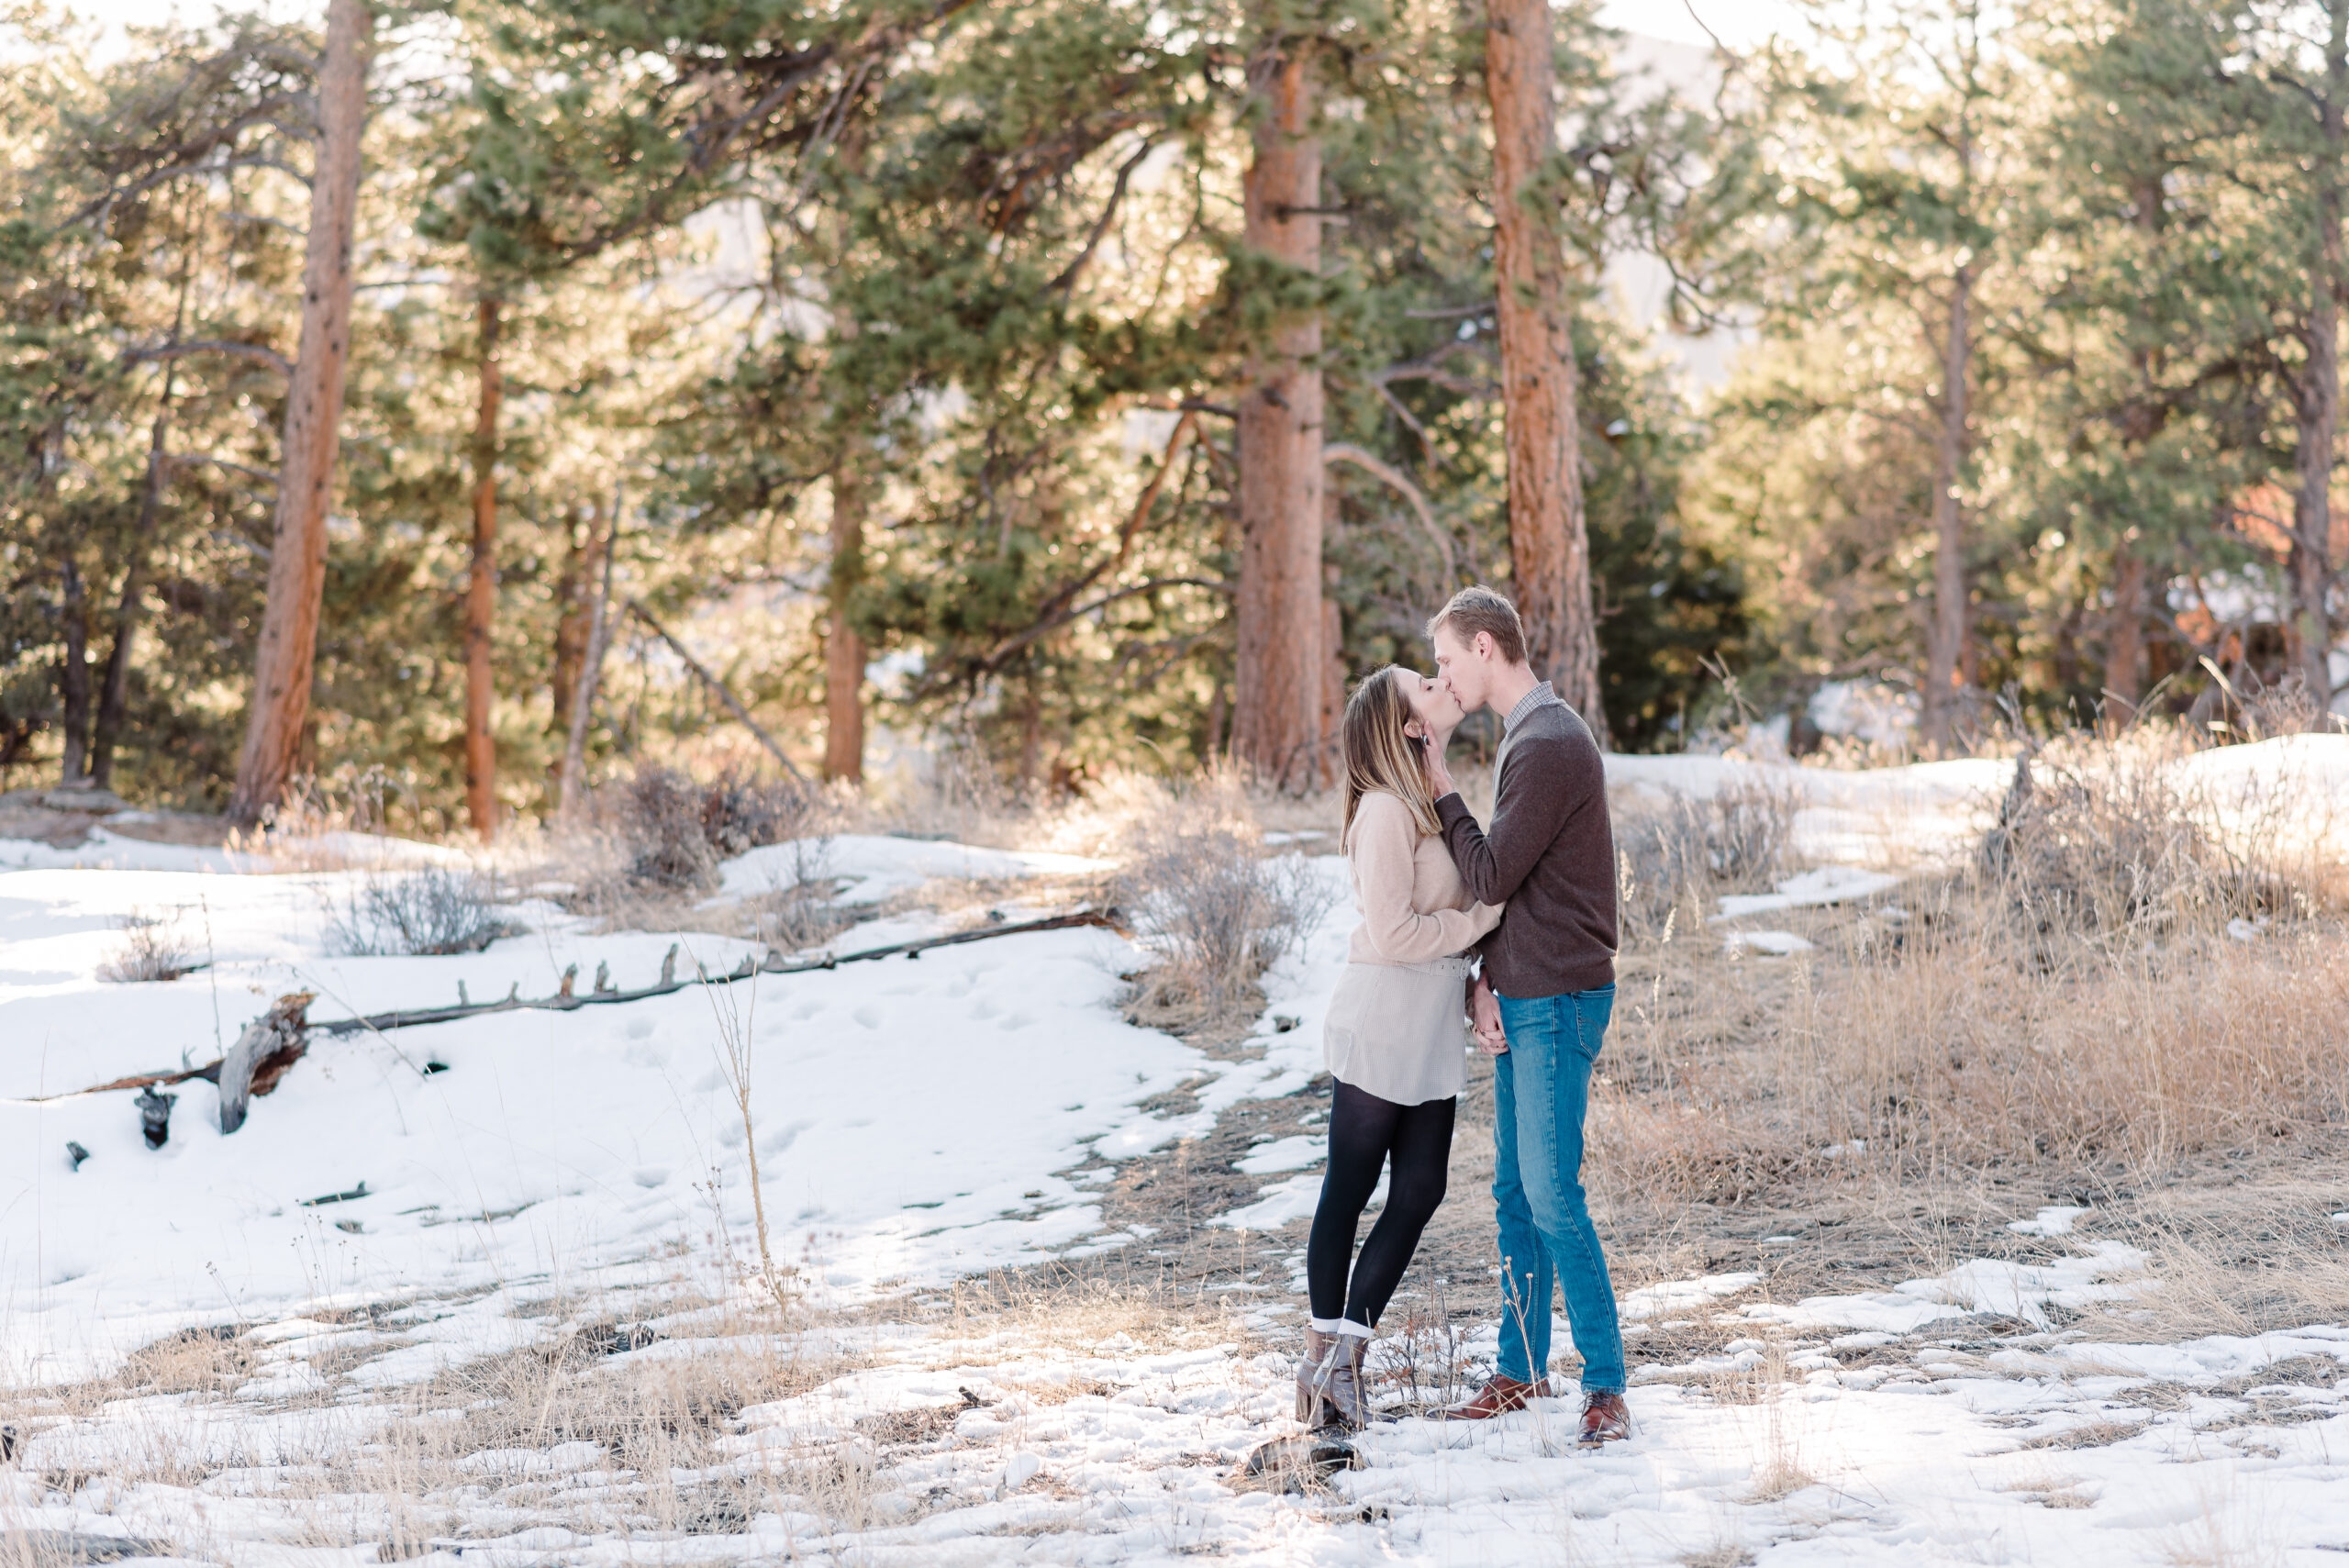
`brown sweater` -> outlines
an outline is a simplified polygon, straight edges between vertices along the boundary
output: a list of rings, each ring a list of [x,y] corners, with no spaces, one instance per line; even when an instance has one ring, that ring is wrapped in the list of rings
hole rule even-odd
[[[1502,747],[1494,816],[1489,832],[1480,828],[1456,791],[1435,803],[1449,850],[1468,895],[1479,903],[1508,906],[1502,923],[1479,944],[1486,974],[1497,993],[1523,999],[1595,989],[1613,983],[1617,932],[1615,866],[1601,755],[1585,721],[1562,701],[1535,706],[1509,733]]]

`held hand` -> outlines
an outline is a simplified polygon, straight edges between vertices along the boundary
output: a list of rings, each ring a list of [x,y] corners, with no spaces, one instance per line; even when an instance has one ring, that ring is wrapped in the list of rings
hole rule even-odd
[[[1490,1055],[1497,1056],[1507,1052],[1508,1048],[1496,997],[1486,982],[1480,976],[1472,995],[1471,1004],[1474,1030],[1482,1048]]]

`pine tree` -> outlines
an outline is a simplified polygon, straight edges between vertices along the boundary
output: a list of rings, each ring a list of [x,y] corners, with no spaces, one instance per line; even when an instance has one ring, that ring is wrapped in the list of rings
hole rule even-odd
[[[299,347],[290,375],[267,600],[258,639],[245,739],[229,802],[229,816],[239,823],[255,823],[278,802],[297,768],[309,709],[317,628],[326,569],[328,513],[333,497],[352,306],[352,246],[358,222],[362,138],[367,116],[367,75],[373,47],[374,17],[368,0],[330,0],[315,91],[317,117]]]
[[[1534,667],[1590,725],[1603,748],[1607,743],[1584,495],[1575,361],[1560,238],[1554,228],[1561,158],[1556,134],[1550,0],[1488,0],[1486,28],[1486,76],[1493,117],[1495,245],[1500,347],[1508,441],[1509,529],[1513,581]]]

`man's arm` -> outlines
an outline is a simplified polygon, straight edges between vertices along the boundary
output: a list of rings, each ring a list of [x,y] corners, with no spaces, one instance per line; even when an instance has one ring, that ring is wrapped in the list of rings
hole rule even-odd
[[[1441,782],[1449,791],[1435,802],[1450,853],[1471,897],[1481,903],[1500,904],[1514,896],[1523,881],[1563,828],[1575,803],[1588,794],[1587,770],[1564,740],[1526,739],[1512,749],[1511,764],[1501,779],[1490,832],[1481,829],[1445,773]]]

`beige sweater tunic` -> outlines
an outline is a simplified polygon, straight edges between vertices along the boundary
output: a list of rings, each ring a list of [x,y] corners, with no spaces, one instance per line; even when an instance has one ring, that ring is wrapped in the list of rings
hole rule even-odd
[[[1464,984],[1472,970],[1466,951],[1499,922],[1503,910],[1469,898],[1442,837],[1421,834],[1406,803],[1391,794],[1372,793],[1361,799],[1346,844],[1355,906],[1362,918],[1350,940],[1348,965],[1336,989],[1325,1030],[1325,1060],[1336,1078],[1395,1104],[1414,1105],[1457,1095],[1464,1084]]]

